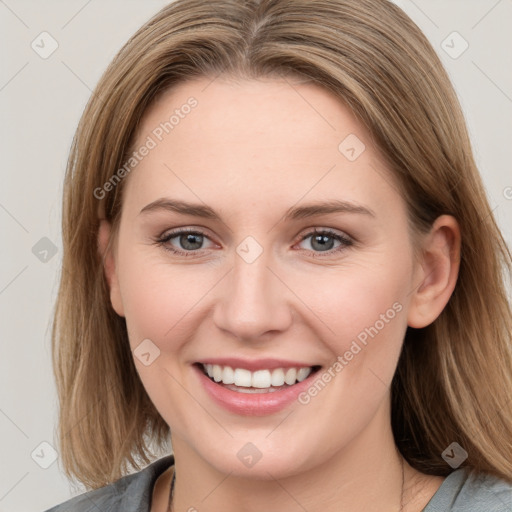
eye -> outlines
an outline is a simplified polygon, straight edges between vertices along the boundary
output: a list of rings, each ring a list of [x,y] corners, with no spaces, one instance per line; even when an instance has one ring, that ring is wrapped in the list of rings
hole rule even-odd
[[[308,240],[310,240],[308,244],[311,248],[305,249],[309,252],[312,252],[314,257],[323,256],[322,252],[328,256],[341,251],[354,244],[353,240],[347,236],[338,233],[329,229],[315,229],[315,230],[307,234],[301,238],[301,242]],[[336,243],[340,244],[335,247]]]
[[[204,242],[209,241],[212,245],[213,243],[208,236],[200,230],[192,228],[181,228],[181,229],[165,233],[155,241],[156,243],[171,253],[182,256],[198,256],[202,255],[202,251],[208,249],[208,247],[203,247]],[[308,252],[314,257],[328,256],[340,252],[353,245],[354,241],[349,237],[329,229],[316,229],[301,237],[299,244],[308,240],[310,248],[301,249]]]
[[[158,239],[156,242],[167,250],[175,254],[186,256],[190,256],[193,253],[197,253],[201,254],[202,246],[205,240],[210,240],[205,233],[199,230],[191,228],[186,228],[166,233]],[[177,244],[179,248],[175,248]]]

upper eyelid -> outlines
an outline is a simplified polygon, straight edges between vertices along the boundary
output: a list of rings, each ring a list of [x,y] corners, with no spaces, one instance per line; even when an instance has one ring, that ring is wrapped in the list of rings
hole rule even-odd
[[[158,238],[162,239],[163,238],[172,238],[179,235],[184,233],[199,234],[208,238],[211,239],[211,236],[202,228],[193,228],[186,227],[182,228],[177,228],[169,230],[165,230]]]
[[[207,233],[201,229],[189,228],[176,228],[176,231],[170,230],[164,231],[157,239],[160,241],[168,241],[173,238],[174,238],[183,234],[197,234],[202,236],[208,239],[211,243],[215,244],[215,243],[211,236]]]

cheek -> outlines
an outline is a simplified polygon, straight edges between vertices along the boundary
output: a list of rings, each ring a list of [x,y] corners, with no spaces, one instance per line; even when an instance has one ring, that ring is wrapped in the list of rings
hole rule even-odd
[[[407,263],[403,261],[376,271],[369,267],[349,270],[339,273],[337,279],[315,279],[315,291],[307,296],[307,304],[318,317],[313,317],[315,333],[322,333],[321,341],[329,350],[332,360],[319,376],[322,382],[313,383],[299,398],[299,402],[304,405],[310,417],[324,418],[323,422],[315,423],[311,428],[316,431],[311,435],[325,436],[324,425],[332,425],[333,435],[343,435],[347,439],[356,434],[368,423],[381,405],[387,394],[394,375],[407,325],[406,304],[408,285]],[[338,404],[334,407],[325,407],[326,403]],[[332,445],[328,442],[325,449],[333,449]],[[346,423],[346,417],[351,417],[351,423]]]
[[[306,298],[307,306],[316,314],[310,318],[315,332],[321,333],[321,340],[331,353],[332,361],[327,370],[331,375],[323,375],[331,383],[327,385],[338,401],[345,404],[336,412],[332,412],[334,423],[339,414],[348,414],[364,405],[363,409],[370,412],[375,410],[392,381],[407,326],[407,299],[409,288],[411,268],[406,256],[392,255],[388,258],[380,258],[379,263],[374,262],[337,270],[328,274],[319,272],[316,278],[308,278],[307,282],[310,286],[298,286],[296,291],[299,296]],[[313,395],[304,397],[304,404],[312,400],[317,391],[311,389]],[[321,406],[321,399],[312,407]]]
[[[121,292],[130,343],[133,350],[143,339],[150,338],[163,353],[176,351],[189,337],[190,321],[200,309],[201,301],[212,287],[215,282],[214,276],[207,269],[201,270],[196,267],[190,266],[185,268],[154,261],[142,252],[138,254],[134,253],[120,262],[119,271]]]
[[[179,267],[153,262],[150,256],[141,252],[138,256],[135,252],[123,260],[119,267],[121,288],[129,341],[136,368],[142,383],[152,402],[166,422],[176,427],[190,424],[187,420],[191,407],[190,401],[179,382],[184,382],[186,377],[186,351],[187,343],[192,340],[197,330],[199,301],[211,287],[212,276],[205,276],[191,279],[192,265],[188,272]],[[149,354],[145,361],[144,354]],[[194,411],[198,416],[201,411]]]
[[[375,329],[380,334],[402,332],[406,321],[404,314],[410,279],[408,264],[405,260],[387,265],[363,265],[344,268],[330,272],[318,272],[317,275],[301,279],[295,276],[294,290],[315,315],[311,321],[322,327],[322,331],[334,350],[338,355],[348,349],[352,340],[358,339],[364,343],[366,338],[376,334]]]

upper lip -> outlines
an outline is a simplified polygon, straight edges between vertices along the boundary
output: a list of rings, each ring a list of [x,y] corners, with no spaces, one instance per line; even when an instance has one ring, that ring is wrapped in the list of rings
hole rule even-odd
[[[278,368],[301,368],[317,366],[318,365],[290,360],[276,359],[272,358],[254,359],[249,360],[238,358],[208,358],[198,361],[197,363],[205,365],[210,364],[222,366],[229,366],[234,369],[238,368],[253,371],[268,369],[270,370]]]

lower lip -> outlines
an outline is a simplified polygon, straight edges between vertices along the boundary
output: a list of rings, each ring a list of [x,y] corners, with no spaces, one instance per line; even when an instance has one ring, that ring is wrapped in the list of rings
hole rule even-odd
[[[274,392],[252,393],[246,393],[234,391],[224,387],[218,384],[207,377],[198,365],[194,365],[194,369],[198,375],[200,380],[206,391],[215,402],[229,411],[240,415],[253,416],[260,416],[269,415],[282,410],[292,403],[298,400],[298,395],[309,387],[316,376],[318,371],[311,374],[304,380],[293,385]]]

